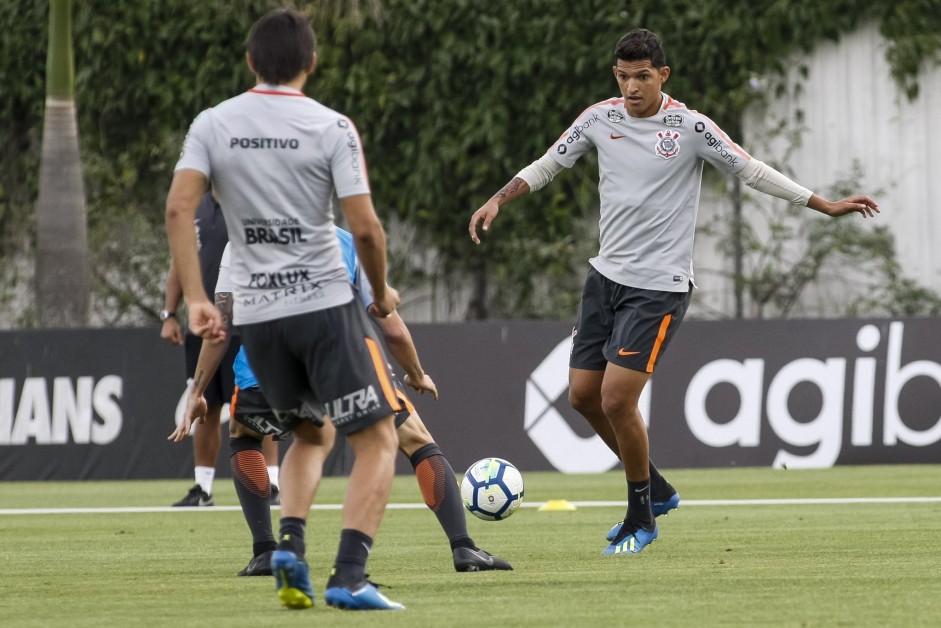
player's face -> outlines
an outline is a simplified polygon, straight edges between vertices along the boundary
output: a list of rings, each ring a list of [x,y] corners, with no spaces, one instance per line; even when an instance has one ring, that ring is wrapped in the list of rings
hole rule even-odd
[[[658,111],[661,103],[661,88],[669,75],[670,69],[666,66],[658,69],[653,67],[649,60],[635,61],[625,61],[619,59],[613,69],[615,77],[619,85],[621,93],[625,100],[625,109],[630,116],[640,118],[652,116]]]

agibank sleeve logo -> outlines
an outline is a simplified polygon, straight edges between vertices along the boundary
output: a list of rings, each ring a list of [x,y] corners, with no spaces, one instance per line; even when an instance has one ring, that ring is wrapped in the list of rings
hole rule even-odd
[[[592,112],[587,115],[584,113],[579,118],[559,139],[555,148],[556,152],[560,155],[564,155],[578,142],[584,138],[587,138],[586,131],[593,126],[598,125],[601,120],[597,112]]]

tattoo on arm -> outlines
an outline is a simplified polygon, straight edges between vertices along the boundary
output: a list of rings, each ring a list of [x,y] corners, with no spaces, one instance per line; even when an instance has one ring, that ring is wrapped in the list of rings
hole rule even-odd
[[[215,303],[217,307],[221,312],[223,325],[227,329],[230,327],[232,318],[233,306],[233,294],[230,292],[225,292],[223,293],[216,293],[215,298]]]
[[[194,376],[193,385],[193,390],[199,390],[202,381],[203,381],[205,373],[203,369],[197,369],[197,370]]]
[[[514,177],[511,181],[506,184],[501,190],[493,196],[497,198],[505,198],[517,192],[524,182],[520,177]]]

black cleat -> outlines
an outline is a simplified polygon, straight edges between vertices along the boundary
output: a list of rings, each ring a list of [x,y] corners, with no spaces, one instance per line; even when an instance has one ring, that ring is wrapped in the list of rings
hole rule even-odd
[[[479,548],[472,549],[463,547],[454,548],[453,554],[455,569],[459,572],[473,572],[493,570],[511,570],[514,568],[510,564],[503,559],[492,555],[485,551]]]
[[[239,576],[269,576],[273,575],[270,564],[273,550],[258,555],[252,558],[246,567],[237,574]]]
[[[269,505],[276,506],[280,505],[280,496],[278,487],[274,485],[271,485],[270,490]]]
[[[184,498],[172,505],[175,507],[206,507],[214,505],[212,496],[203,491],[201,487],[197,484],[192,487]]]

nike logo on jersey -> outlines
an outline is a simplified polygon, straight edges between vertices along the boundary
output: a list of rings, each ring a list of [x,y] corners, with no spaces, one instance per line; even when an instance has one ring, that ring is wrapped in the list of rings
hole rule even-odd
[[[621,139],[625,137],[625,135],[617,135],[613,133],[610,134],[610,139],[614,140]]]
[[[623,349],[619,349],[618,354],[620,356],[627,356],[636,355],[640,353],[639,351],[627,351]]]

